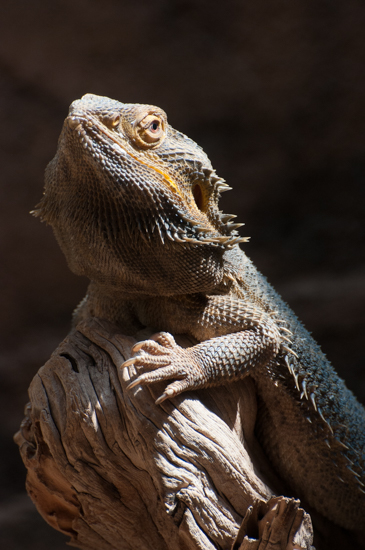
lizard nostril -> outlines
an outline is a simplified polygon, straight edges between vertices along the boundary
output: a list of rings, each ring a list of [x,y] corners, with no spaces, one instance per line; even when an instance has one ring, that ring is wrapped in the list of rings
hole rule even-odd
[[[109,114],[102,117],[102,121],[104,125],[108,127],[109,129],[113,129],[117,127],[118,126],[120,121],[120,117],[119,112],[117,115],[111,116]]]
[[[194,186],[192,191],[195,202],[199,210],[202,211],[203,209],[203,196],[201,188],[199,184],[198,184]]]

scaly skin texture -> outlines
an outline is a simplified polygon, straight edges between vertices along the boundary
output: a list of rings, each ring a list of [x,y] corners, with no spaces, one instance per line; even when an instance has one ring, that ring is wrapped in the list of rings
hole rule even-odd
[[[167,380],[167,386],[158,403],[183,391],[214,385],[249,376],[255,380],[259,405],[255,433],[276,471],[290,487],[292,492],[334,522],[348,529],[363,529],[365,513],[365,411],[336,373],[320,349],[292,312],[249,260],[238,245],[246,240],[237,235],[238,224],[231,223],[232,217],[217,210],[220,193],[229,188],[216,174],[203,150],[191,140],[168,125],[165,112],[154,106],[123,103],[89,94],[72,104],[61,134],[56,155],[47,168],[45,194],[35,213],[50,224],[73,272],[88,276],[91,281],[88,294],[76,311],[76,321],[95,315],[115,323],[128,335],[148,325],[161,331],[191,334],[200,343],[183,350],[167,332],[135,346],[135,356],[124,365],[133,363],[140,373],[129,387]]]

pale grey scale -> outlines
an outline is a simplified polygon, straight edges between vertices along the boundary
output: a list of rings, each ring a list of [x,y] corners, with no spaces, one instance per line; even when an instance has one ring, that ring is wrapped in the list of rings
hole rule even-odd
[[[270,339],[266,343],[260,334],[247,331],[244,333],[236,333],[228,335],[225,337],[218,337],[206,342],[204,342],[196,346],[196,354],[199,358],[209,381],[224,378],[241,378],[245,376],[258,365],[262,365],[266,364],[268,356],[272,353]],[[218,360],[216,349],[217,346],[224,350],[224,361]]]

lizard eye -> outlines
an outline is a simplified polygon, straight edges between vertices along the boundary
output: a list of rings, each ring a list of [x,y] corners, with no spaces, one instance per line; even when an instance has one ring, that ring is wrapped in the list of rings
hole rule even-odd
[[[158,133],[158,132],[160,128],[160,122],[157,118],[156,120],[152,121],[148,129],[150,133]]]
[[[149,114],[139,121],[135,128],[136,133],[135,136],[135,141],[140,145],[147,147],[152,147],[160,144],[165,136],[165,124],[163,119],[156,114]]]

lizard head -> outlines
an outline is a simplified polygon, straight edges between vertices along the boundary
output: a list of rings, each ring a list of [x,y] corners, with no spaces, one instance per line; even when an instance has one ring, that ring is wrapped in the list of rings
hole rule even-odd
[[[221,192],[230,188],[216,174],[206,154],[196,143],[170,126],[164,111],[155,106],[136,104],[124,104],[105,97],[89,94],[72,103],[61,134],[56,155],[47,167],[45,194],[34,213],[53,226],[55,234],[72,270],[100,284],[118,286],[126,292],[168,294],[209,291],[223,280],[223,257],[225,252],[246,239],[239,237],[236,230],[241,224],[229,223],[234,216],[224,215],[218,210],[218,202]]]

